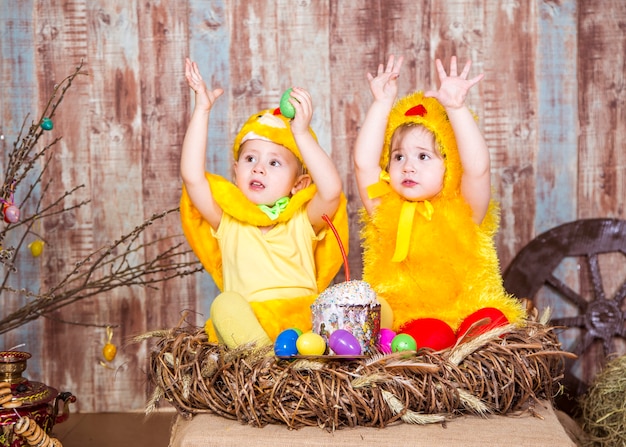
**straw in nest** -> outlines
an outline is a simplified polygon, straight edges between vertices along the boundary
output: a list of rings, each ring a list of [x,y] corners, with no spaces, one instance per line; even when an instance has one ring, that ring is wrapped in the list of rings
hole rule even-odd
[[[584,431],[590,436],[589,446],[596,445],[607,447],[617,446],[622,447],[626,445],[626,356],[620,356],[608,362],[601,372],[596,376],[592,385],[586,394],[582,396],[580,401],[582,413],[582,423]]]
[[[147,405],[147,413],[155,408],[161,399],[166,399],[184,416],[208,412],[258,427],[270,424],[283,424],[295,429],[307,426],[319,426],[329,431],[356,426],[384,427],[396,422],[423,424],[437,422],[462,414],[506,414],[520,410],[540,399],[552,399],[558,387],[557,382],[562,377],[564,353],[553,330],[541,323],[529,321],[527,326],[520,328],[510,326],[495,329],[454,347],[437,353],[427,350],[374,355],[370,358],[341,361],[326,358],[283,360],[267,355],[268,350],[258,350],[248,345],[229,351],[225,346],[208,343],[203,329],[191,326],[174,328],[166,333],[157,333],[158,342],[152,352],[149,379],[154,387],[154,393]]]

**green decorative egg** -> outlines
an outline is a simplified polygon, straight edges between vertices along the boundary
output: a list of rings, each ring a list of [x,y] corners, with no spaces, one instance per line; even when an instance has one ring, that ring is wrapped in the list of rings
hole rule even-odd
[[[40,125],[42,129],[46,130],[48,131],[53,129],[53,123],[51,119],[49,118],[43,118],[43,119]]]
[[[280,101],[279,107],[282,115],[287,118],[291,119],[295,117],[295,109],[293,105],[289,101],[292,90],[292,88],[288,88],[282,95]]]

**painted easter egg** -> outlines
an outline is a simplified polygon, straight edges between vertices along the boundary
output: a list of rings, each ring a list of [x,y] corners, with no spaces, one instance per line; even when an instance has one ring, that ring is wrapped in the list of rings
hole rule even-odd
[[[507,318],[501,310],[494,308],[483,308],[466,317],[457,330],[457,337],[474,337],[497,327],[503,326],[509,323]],[[473,327],[472,326],[473,324],[478,322],[481,320],[486,320]]]
[[[19,208],[14,205],[10,205],[5,207],[4,212],[4,218],[5,222],[10,223],[15,223],[19,221],[20,217],[20,212]]]
[[[43,241],[38,239],[32,242],[27,246],[30,250],[33,257],[38,257],[42,254],[44,245]]]
[[[106,361],[110,362],[114,360],[115,357],[117,352],[117,348],[114,344],[110,343],[106,343],[103,348],[102,351],[104,357]]]
[[[295,117],[295,108],[289,101],[291,97],[292,88],[289,88],[282,94],[279,105],[280,110],[282,115],[287,118],[291,119]]]
[[[298,336],[302,335],[303,331],[296,327],[293,327],[288,329],[292,329],[297,332]]]
[[[397,335],[396,332],[388,328],[381,328],[379,333],[378,344],[379,349],[384,353],[392,353],[391,345],[393,338]]]
[[[329,336],[329,345],[333,352],[338,355],[361,355],[361,345],[353,334],[346,330],[342,329],[337,329]]]
[[[274,352],[276,356],[292,356],[297,354],[298,352],[296,343],[299,336],[295,330],[291,329],[287,329],[278,334],[274,344]]]
[[[401,333],[396,335],[393,339],[391,343],[391,348],[392,352],[411,351],[416,351],[417,347],[416,342],[411,335],[403,333]]]
[[[299,354],[304,355],[311,355],[315,356],[324,354],[326,350],[326,343],[324,338],[320,335],[316,333],[311,332],[307,332],[299,336],[296,342],[297,350]]]
[[[416,343],[419,348],[430,348],[437,351],[453,346],[456,341],[456,335],[450,326],[443,321],[435,318],[420,318],[408,322],[402,326],[399,332],[407,334],[413,337]]]
[[[45,119],[44,117],[40,125],[42,129],[47,130],[47,131],[52,130],[54,126],[53,121],[49,118],[46,117]]]

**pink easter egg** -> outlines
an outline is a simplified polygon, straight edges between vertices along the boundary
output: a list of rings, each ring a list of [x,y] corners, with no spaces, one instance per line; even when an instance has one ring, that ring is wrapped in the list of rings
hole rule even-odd
[[[381,351],[385,353],[392,353],[391,344],[393,339],[396,335],[396,332],[388,328],[381,328],[380,330],[378,342],[378,346]]]

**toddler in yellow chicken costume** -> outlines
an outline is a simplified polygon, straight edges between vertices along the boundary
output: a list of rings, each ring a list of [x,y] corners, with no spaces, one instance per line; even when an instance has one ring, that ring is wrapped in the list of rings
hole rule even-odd
[[[449,76],[438,59],[437,69],[441,85],[438,91],[416,92],[396,101],[397,81],[403,59],[390,56],[386,66],[380,65],[376,76],[367,73],[374,101],[368,111],[355,145],[354,161],[359,193],[364,204],[363,221],[364,266],[363,279],[371,284],[377,294],[387,300],[393,311],[393,330],[400,331],[412,322],[422,319],[439,319],[456,332],[464,320],[484,309],[489,309],[506,317],[501,323],[521,324],[526,316],[521,301],[504,292],[493,238],[498,226],[498,210],[491,197],[489,152],[473,115],[464,104],[468,89],[482,79],[482,74],[468,81],[467,76],[471,65],[469,61],[457,76],[456,58],[452,57]]]
[[[342,258],[338,242],[327,228],[324,215],[331,218],[343,244],[347,245],[348,226],[345,200],[339,175],[332,161],[319,145],[310,125],[313,109],[309,92],[300,88],[294,88],[289,101],[295,108],[295,117],[290,121],[278,110],[264,110],[250,117],[234,140],[234,184],[220,176],[204,172],[209,115],[214,102],[224,92],[220,89],[209,90],[202,79],[196,64],[187,58],[185,68],[187,82],[195,93],[195,105],[183,144],[181,159],[181,173],[184,185],[180,208],[183,230],[193,250],[222,292],[211,305],[211,314],[205,326],[210,341],[220,342],[231,348],[252,342],[259,346],[271,345],[281,331],[294,326],[306,332],[312,327],[310,307],[319,291],[327,287],[342,265]]]

